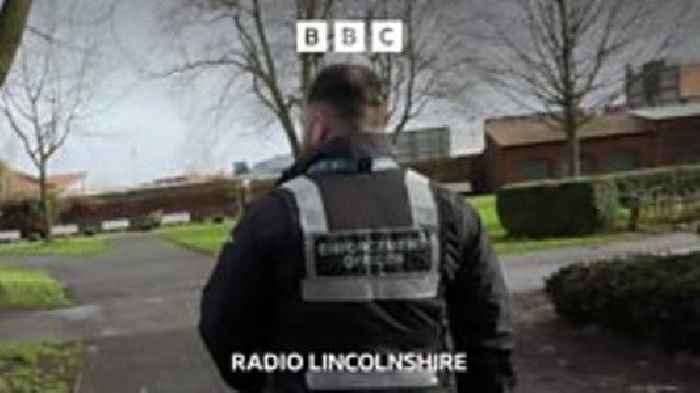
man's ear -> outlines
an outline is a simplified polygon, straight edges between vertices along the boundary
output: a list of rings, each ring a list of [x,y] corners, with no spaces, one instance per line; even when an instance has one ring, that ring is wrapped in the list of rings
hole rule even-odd
[[[316,118],[313,125],[314,129],[312,130],[315,136],[315,139],[318,144],[322,143],[328,140],[330,136],[332,130],[331,117],[331,113],[327,109],[323,108],[314,114]]]

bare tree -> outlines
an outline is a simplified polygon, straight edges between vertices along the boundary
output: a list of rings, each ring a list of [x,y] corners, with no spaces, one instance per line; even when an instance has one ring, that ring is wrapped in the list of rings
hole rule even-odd
[[[210,73],[217,69],[224,71],[221,93],[215,104],[218,110],[229,107],[227,97],[241,97],[241,82],[248,83],[249,91],[266,110],[273,115],[283,130],[294,155],[299,155],[298,111],[313,78],[322,65],[339,61],[362,62],[373,67],[385,82],[386,94],[391,99],[392,131],[396,135],[426,107],[429,97],[441,97],[463,89],[466,85],[465,78],[461,74],[465,61],[462,38],[455,29],[464,21],[462,13],[449,12],[459,1],[436,2],[405,0],[381,0],[366,2],[342,2],[331,0],[298,0],[282,5],[278,2],[259,0],[240,1],[220,0],[181,0],[166,17],[168,32],[181,39],[177,46],[179,57],[177,64],[154,74],[163,77]],[[358,19],[387,18],[402,19],[405,23],[405,51],[398,54],[375,54],[343,55],[316,53],[296,53],[294,22],[299,19],[313,19],[330,20],[334,18],[349,18]],[[226,31],[228,39],[192,40],[192,31]],[[198,53],[184,42],[189,38],[199,48],[207,48]]]
[[[91,77],[98,51],[95,43],[88,39],[80,45],[74,44],[69,47],[63,46],[62,31],[66,26],[56,17],[56,4],[47,3],[48,11],[43,24],[45,35],[27,34],[18,52],[16,63],[5,84],[0,90],[0,112],[22,144],[26,153],[38,171],[39,177],[39,195],[42,218],[46,237],[50,240],[51,217],[49,198],[48,170],[50,160],[64,145],[69,136],[79,130],[80,124],[88,115],[96,91],[95,82]]]
[[[685,15],[689,14],[691,1],[680,0],[501,0],[498,8],[484,15],[482,27],[484,31],[478,36],[485,45],[481,48],[482,55],[476,63],[488,79],[514,100],[535,111],[544,111],[543,119],[552,129],[565,132],[567,139],[568,173],[577,177],[581,172],[579,130],[595,116],[595,110],[615,102],[622,95],[625,66],[658,58],[677,43]]]
[[[31,8],[32,0],[4,0],[4,2],[0,2],[0,86],[2,86],[12,64],[15,56],[16,51],[21,41],[28,15]]]

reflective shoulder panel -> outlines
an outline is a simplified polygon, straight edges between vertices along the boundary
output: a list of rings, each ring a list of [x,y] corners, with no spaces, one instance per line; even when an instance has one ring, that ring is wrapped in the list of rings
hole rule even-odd
[[[411,212],[414,225],[432,228],[438,228],[438,220],[437,209],[433,193],[430,187],[429,179],[412,170],[408,170],[405,175],[405,183],[408,195]]]
[[[319,188],[313,181],[304,176],[299,176],[283,184],[282,187],[290,191],[294,195],[299,212],[299,219],[302,231],[305,235],[309,233],[318,232],[327,232],[328,228],[324,205]]]

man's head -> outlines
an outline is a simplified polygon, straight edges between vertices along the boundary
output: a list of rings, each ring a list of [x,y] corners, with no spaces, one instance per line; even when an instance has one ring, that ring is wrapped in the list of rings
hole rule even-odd
[[[387,100],[383,90],[381,81],[373,71],[368,67],[360,65],[338,64],[323,68],[310,87],[304,114],[304,150],[309,150],[336,136],[375,132],[383,132],[388,120]]]

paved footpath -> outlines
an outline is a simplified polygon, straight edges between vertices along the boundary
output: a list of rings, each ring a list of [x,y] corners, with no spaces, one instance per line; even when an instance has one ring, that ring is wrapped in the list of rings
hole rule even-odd
[[[0,339],[5,340],[30,340],[51,337],[59,339],[85,339],[88,345],[87,365],[81,379],[79,393],[173,393],[226,392],[201,344],[195,329],[201,288],[213,266],[214,259],[170,244],[151,234],[128,234],[114,237],[112,250],[106,255],[80,260],[44,257],[22,258],[14,262],[48,269],[55,277],[66,283],[77,303],[75,307],[52,311],[0,312]],[[511,292],[520,292],[540,288],[545,276],[570,263],[644,252],[681,252],[700,247],[700,236],[689,234],[672,234],[634,242],[622,242],[599,247],[578,247],[501,258]]]
[[[500,258],[508,286],[511,292],[524,292],[542,288],[544,284],[544,278],[555,272],[562,267],[573,263],[594,261],[639,254],[681,254],[700,250],[700,236],[692,233],[674,233],[672,234],[660,235],[639,240],[618,242],[597,246],[587,246],[557,249],[526,254],[505,256]]]
[[[0,313],[0,337],[4,340],[29,340],[50,337],[61,339],[86,338],[88,353],[87,365],[80,381],[79,393],[169,393],[230,392],[222,384],[200,341],[195,328],[197,319],[200,291],[214,264],[214,259],[173,245],[149,234],[127,234],[113,238],[113,248],[107,255],[78,260],[47,258],[27,258],[20,263],[48,269],[54,276],[66,283],[78,306],[61,310]]]

